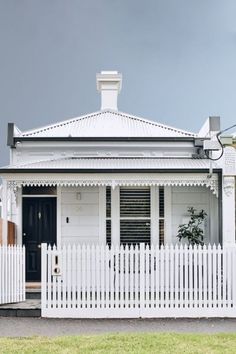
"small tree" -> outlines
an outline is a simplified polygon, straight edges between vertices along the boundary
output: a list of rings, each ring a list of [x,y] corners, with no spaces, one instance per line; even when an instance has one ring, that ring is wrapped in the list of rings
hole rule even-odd
[[[187,224],[183,224],[179,225],[178,230],[177,238],[178,238],[180,242],[182,239],[186,239],[188,242],[188,244],[193,246],[195,245],[199,245],[203,246],[204,245],[203,238],[203,230],[200,226],[204,221],[207,215],[207,213],[203,210],[202,209],[199,213],[195,208],[189,206],[188,211],[190,218],[189,222]]]

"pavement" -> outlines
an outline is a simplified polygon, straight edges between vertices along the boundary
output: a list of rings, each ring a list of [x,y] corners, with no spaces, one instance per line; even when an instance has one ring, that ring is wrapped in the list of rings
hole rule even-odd
[[[35,318],[5,317],[0,317],[0,337],[8,336],[9,337],[45,336],[53,336],[89,334],[124,333],[167,332],[184,333],[236,333],[236,319],[179,319],[109,319],[89,319],[85,320],[71,319],[57,319]]]
[[[41,300],[39,299],[26,299],[28,300],[16,303],[12,303],[8,304],[0,305],[0,319],[1,317],[1,309],[23,309],[27,310],[32,309],[41,309]]]

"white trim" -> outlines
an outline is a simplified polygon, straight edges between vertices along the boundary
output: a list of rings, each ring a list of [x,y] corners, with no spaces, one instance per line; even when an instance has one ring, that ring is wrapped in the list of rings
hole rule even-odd
[[[13,217],[12,203],[13,201],[12,194],[13,194],[11,190],[10,189],[9,187],[8,189],[7,193],[8,192],[7,196],[8,198],[7,197],[8,203],[8,219],[9,221],[13,221],[12,217]],[[14,201],[15,203],[15,199],[14,197]]]
[[[107,245],[106,244],[106,187],[103,186],[99,186],[99,244]]]
[[[17,239],[17,243],[18,245],[22,245],[23,243],[22,231],[23,225],[23,217],[22,204],[23,206],[22,199],[22,188],[21,186],[18,190],[17,199],[16,206],[17,204],[17,212],[18,216],[17,227],[17,234],[16,232]]]
[[[2,244],[5,245],[7,244],[8,236],[8,209],[7,211],[8,202],[7,198],[8,194],[8,185],[6,180],[4,179],[3,178],[2,185],[2,220],[3,218],[2,225]]]
[[[151,201],[151,244],[153,244],[155,246],[159,244],[159,196],[158,189],[160,189],[156,186],[152,186],[150,187]]]
[[[172,189],[170,186],[166,186],[164,189],[164,236],[165,244],[170,244],[172,241]]]
[[[118,186],[114,188],[111,188],[111,244],[115,245],[113,246],[120,245],[120,187]]]
[[[30,174],[6,175],[5,177],[8,181],[9,187],[15,190],[20,186],[88,186],[110,186],[114,188],[117,186],[189,186],[205,186],[211,189],[214,194],[218,195],[218,175],[214,173],[210,179],[207,173],[186,173],[181,173],[139,173],[119,173],[113,174],[109,173],[87,174],[79,174],[71,173],[67,175],[63,174],[56,174],[52,176],[51,174],[45,174],[42,179],[40,174],[34,173]]]
[[[57,247],[61,247],[61,231],[62,227],[61,218],[61,186],[58,186],[57,189],[57,195],[54,197],[57,197],[56,205],[56,209],[57,225],[57,236],[56,234],[57,242]]]

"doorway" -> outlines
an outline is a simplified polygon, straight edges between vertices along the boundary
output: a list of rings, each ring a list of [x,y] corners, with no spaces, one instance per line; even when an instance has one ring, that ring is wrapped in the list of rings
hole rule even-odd
[[[26,281],[41,281],[41,243],[46,243],[52,246],[56,243],[56,237],[57,233],[56,226],[57,225],[56,218],[56,198],[52,197],[23,197],[23,243],[26,249]]]

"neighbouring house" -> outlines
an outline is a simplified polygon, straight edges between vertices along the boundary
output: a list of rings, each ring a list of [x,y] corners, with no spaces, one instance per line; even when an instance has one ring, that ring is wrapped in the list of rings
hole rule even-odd
[[[235,152],[226,149],[224,157],[217,161],[212,161],[207,156],[217,157],[218,152],[208,144],[214,141],[215,136],[220,130],[220,117],[209,117],[197,134],[119,111],[117,107],[118,95],[121,89],[122,77],[120,73],[104,71],[97,75],[97,88],[101,95],[101,107],[99,111],[27,131],[22,131],[12,123],[8,124],[8,143],[11,158],[9,165],[0,169],[2,180],[2,193],[3,243],[7,243],[7,220],[16,223],[16,242],[26,246],[26,281],[40,281],[41,267],[41,243],[55,244],[59,247],[65,244],[107,244],[111,245],[144,243],[156,245],[177,244],[177,227],[188,219],[187,208],[192,206],[198,210],[204,209],[207,215],[204,225],[204,242],[208,244],[235,245],[235,218],[234,214],[235,196],[234,170]]]
[[[232,133],[234,134],[228,135],[224,135],[221,137],[221,141],[222,143],[225,147],[225,151],[227,152],[225,160],[225,164],[226,168],[225,175],[232,176],[234,176],[235,180],[235,184],[236,182],[236,132]],[[236,214],[236,199],[235,201],[235,216]],[[228,169],[227,167],[228,165]]]

